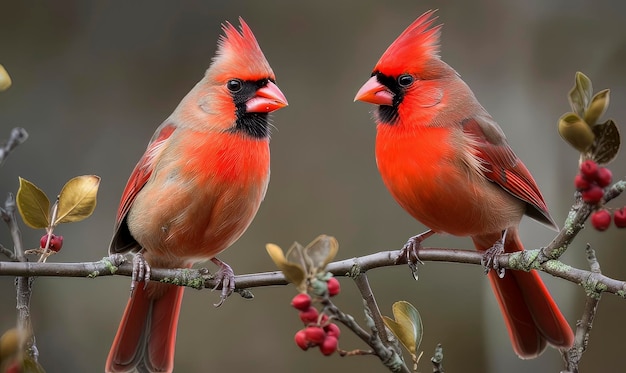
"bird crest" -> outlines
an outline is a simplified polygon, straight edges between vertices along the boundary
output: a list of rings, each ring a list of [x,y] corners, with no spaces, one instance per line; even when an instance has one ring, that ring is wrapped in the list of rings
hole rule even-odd
[[[238,74],[241,78],[250,79],[264,78],[269,77],[274,78],[274,74],[259,45],[252,31],[245,21],[240,16],[240,31],[229,22],[225,22],[222,27],[224,34],[219,38],[217,51],[213,61],[215,76],[217,80],[226,80],[232,78],[234,74]]]
[[[382,71],[386,74],[396,76],[405,72],[409,68],[420,71],[424,63],[435,58],[439,59],[439,47],[441,28],[442,24],[432,26],[438,17],[434,16],[435,10],[429,10],[416,19],[412,24],[408,26],[405,30],[388,48],[377,63],[375,70]]]

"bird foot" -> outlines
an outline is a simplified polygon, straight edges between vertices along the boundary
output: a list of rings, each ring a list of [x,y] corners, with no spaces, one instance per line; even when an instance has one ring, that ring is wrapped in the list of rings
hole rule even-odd
[[[131,286],[130,291],[132,295],[136,286],[140,282],[144,282],[144,288],[149,283],[151,275],[151,267],[140,252],[133,255],[132,264],[132,269]]]
[[[220,301],[216,304],[213,305],[216,307],[220,307],[224,302],[233,292],[235,288],[235,277],[234,272],[230,266],[217,258],[210,259],[215,264],[220,267],[220,268],[214,277],[217,281],[217,285],[212,289],[215,290],[221,285],[222,289],[221,290]]]
[[[418,281],[418,264],[423,264],[423,262],[419,259],[418,254],[419,249],[421,249],[423,241],[435,233],[431,230],[427,231],[412,237],[408,240],[401,250],[396,262],[399,262],[401,258],[405,258],[414,279]]]
[[[504,253],[504,237],[503,237],[496,241],[492,247],[485,251],[481,260],[481,264],[484,268],[485,274],[488,274],[492,268],[497,274],[499,278],[503,278],[505,274],[505,268],[500,268],[498,257]]]

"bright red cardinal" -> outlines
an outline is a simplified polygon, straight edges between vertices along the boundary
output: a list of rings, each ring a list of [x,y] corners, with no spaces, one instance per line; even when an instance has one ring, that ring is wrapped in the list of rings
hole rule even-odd
[[[149,275],[149,268],[143,267],[142,255],[148,266],[163,268],[189,267],[194,263],[211,259],[222,268],[217,272],[223,282],[222,302],[234,287],[232,269],[215,257],[240,237],[252,221],[266,192],[270,174],[269,129],[268,113],[287,106],[287,99],[275,84],[275,76],[248,25],[240,18],[241,32],[228,22],[223,26],[224,36],[220,38],[216,55],[201,81],[188,93],[168,119],[156,130],[145,153],[131,175],[123,194],[118,212],[110,253],[136,253],[134,263]],[[133,290],[106,362],[106,372],[132,372],[135,368],[143,372],[172,372],[177,324],[184,288],[161,283],[148,283]]]
[[[440,25],[431,27],[436,19],[431,10],[418,18],[399,36],[378,61],[370,78],[358,92],[355,99],[379,105],[375,111],[377,125],[376,152],[377,165],[385,184],[398,203],[415,218],[431,229],[409,240],[404,250],[407,254],[425,238],[436,232],[471,237],[477,250],[484,251],[487,264],[499,270],[492,262],[498,252],[513,252],[523,250],[518,231],[519,222],[524,214],[558,230],[548,211],[543,198],[532,176],[507,143],[503,131],[476,99],[469,87],[460,79],[457,73],[438,57]],[[502,279],[498,275],[500,271],[490,271],[489,278],[503,314],[515,352],[522,358],[537,357],[548,344],[568,349],[573,343],[573,332],[536,272],[510,271]]]

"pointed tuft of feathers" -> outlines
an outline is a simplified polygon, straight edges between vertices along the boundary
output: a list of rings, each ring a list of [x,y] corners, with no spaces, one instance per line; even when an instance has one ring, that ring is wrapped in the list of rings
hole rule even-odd
[[[231,78],[232,72],[237,72],[241,78],[253,80],[269,77],[274,79],[274,74],[257,41],[252,31],[245,21],[241,17],[239,18],[240,26],[239,30],[229,22],[225,22],[222,26],[223,33],[218,42],[218,48],[212,64],[214,76],[217,81],[225,81]]]
[[[438,17],[433,15],[437,10],[429,10],[416,19],[412,24],[408,26],[402,34],[389,46],[376,65],[375,70],[384,71],[387,75],[396,76],[406,72],[407,67],[419,71],[424,64],[434,59],[439,59],[440,37],[442,24],[432,26]],[[406,61],[410,61],[408,67]]]

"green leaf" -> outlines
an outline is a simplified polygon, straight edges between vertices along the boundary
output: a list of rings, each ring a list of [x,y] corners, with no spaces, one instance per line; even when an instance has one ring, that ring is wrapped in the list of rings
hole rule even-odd
[[[294,263],[288,261],[280,247],[274,244],[268,243],[266,246],[266,250],[275,264],[283,273],[287,280],[292,283],[301,291],[306,290],[306,274],[304,269],[301,265]]]
[[[395,320],[394,320],[384,315],[384,321],[386,325],[394,334],[397,338],[412,355],[417,356],[417,351],[422,340],[422,334],[423,334],[421,318],[416,308],[408,302],[404,301],[400,301],[393,304],[392,310]]]
[[[569,100],[573,111],[581,117],[584,117],[584,113],[592,97],[593,93],[592,82],[586,75],[581,72],[577,72],[575,78],[575,85],[569,93]]]
[[[613,120],[609,119],[604,123],[595,125],[592,129],[596,139],[593,145],[589,151],[589,158],[593,160],[598,164],[605,165],[611,162],[618,154],[621,143],[621,139],[618,127]]]
[[[25,224],[32,228],[38,229],[47,228],[50,222],[49,221],[50,201],[43,191],[32,183],[20,177],[19,179],[20,185],[16,198],[18,210]]]
[[[307,263],[314,273],[324,270],[327,264],[335,257],[338,250],[338,242],[334,237],[325,235],[320,235],[310,243],[304,250]]]
[[[12,84],[11,78],[5,68],[0,63],[0,91],[4,91],[8,89]]]
[[[93,212],[96,206],[96,198],[100,181],[100,177],[93,175],[86,175],[76,177],[68,181],[63,188],[59,196],[59,200],[57,217],[54,225],[71,222],[78,222],[90,216]]]
[[[560,117],[558,123],[558,129],[560,136],[581,153],[586,151],[593,145],[595,136],[589,125],[585,122],[575,113],[569,112]]]

